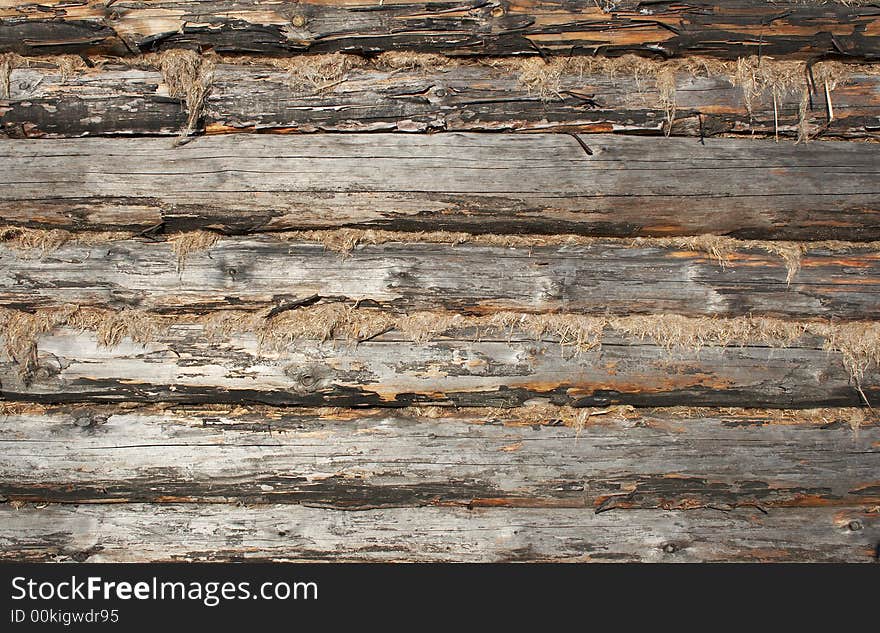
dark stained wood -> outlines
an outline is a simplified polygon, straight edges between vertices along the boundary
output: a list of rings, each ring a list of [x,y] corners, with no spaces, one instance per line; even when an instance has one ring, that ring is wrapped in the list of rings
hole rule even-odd
[[[0,504],[0,557],[4,560],[103,562],[277,560],[306,561],[426,561],[485,562],[516,561],[694,562],[699,561],[808,562],[874,562],[880,530],[880,513],[857,509],[818,508],[771,510],[767,515],[751,507],[724,513],[716,510],[671,511],[635,510],[597,514],[581,509],[513,509],[405,508],[350,512],[290,505],[244,506],[183,504],[164,506],[145,504],[59,506],[14,509],[8,504]]]
[[[52,65],[33,60],[34,67],[14,68],[10,72],[8,98],[0,99],[0,127],[5,135],[15,137],[104,135],[177,135],[185,126],[188,118],[183,100],[170,97],[164,87],[161,73],[118,66],[82,70],[68,76]]]
[[[109,6],[102,0],[73,3],[46,1],[39,6],[19,0],[0,8],[0,49],[29,55],[52,53],[107,53],[119,55],[177,47],[213,49],[217,52],[278,55],[340,51],[370,54],[390,50],[414,50],[462,55],[543,54],[618,54],[632,52],[661,57],[696,54],[733,58],[753,54],[810,57],[832,55],[873,59],[878,58],[878,7],[825,2],[738,0],[695,0],[689,3],[621,1],[603,11],[599,3],[558,0],[525,1],[401,2],[366,3],[361,0],[332,0],[293,4],[222,0],[207,2],[172,0],[145,3],[132,0],[120,0]]]
[[[301,503],[346,509],[435,505],[589,508],[599,512],[655,508],[673,509],[759,507],[849,506],[880,503],[880,426],[850,427],[851,421],[867,418],[861,410],[796,413],[656,410],[642,413],[601,410],[582,430],[555,425],[554,411],[518,412],[533,416],[532,424],[504,425],[504,412],[447,411],[441,418],[425,417],[418,411],[351,411],[313,412],[284,409],[132,409],[79,407],[6,415],[0,418],[0,441],[4,447],[0,470],[0,496],[16,502],[174,502]]]
[[[583,245],[511,247],[470,244],[393,243],[359,246],[351,254],[326,250],[321,244],[266,237],[225,237],[208,249],[189,253],[181,271],[170,243],[143,238],[102,242],[91,245],[69,244],[46,253],[0,245],[0,306],[29,310],[71,304],[144,310],[165,313],[199,313],[231,309],[270,309],[305,297],[372,305],[396,311],[444,309],[477,314],[503,310],[595,314],[675,313],[693,316],[727,316],[766,315],[784,317],[859,320],[880,318],[880,246],[839,252],[818,246],[806,251],[791,281],[783,258],[744,243],[722,264],[709,254],[674,245],[632,246],[629,242],[609,241]]]
[[[560,131],[662,134],[669,131],[666,109],[650,78],[636,78],[626,73],[586,75],[570,71],[549,82],[544,93],[520,82],[521,62],[488,61],[484,63],[456,64],[427,70],[371,66],[351,69],[339,80],[295,83],[287,71],[267,65],[218,64],[214,69],[212,86],[200,124],[211,134],[245,131],[295,133],[325,132]],[[82,70],[66,77],[46,62],[29,60],[30,66],[11,71],[9,100],[0,103],[0,130],[13,137],[108,135],[177,135],[184,127],[187,119],[183,102],[169,97],[160,73],[117,64]],[[800,89],[783,90],[777,97],[776,115],[770,89],[752,97],[749,112],[740,86],[734,86],[731,77],[715,75],[705,77],[682,73],[676,76],[675,111],[671,135],[712,137],[721,134],[777,134],[784,139],[798,137]],[[829,122],[823,86],[817,86],[807,118],[808,130],[823,137],[876,138],[880,135],[880,75],[853,72],[851,77],[830,90],[834,118]]]
[[[512,328],[499,332],[467,330],[414,343],[411,337],[391,331],[362,342],[296,340],[285,350],[267,349],[255,335],[244,333],[209,338],[201,325],[171,326],[167,333],[156,334],[153,343],[137,344],[126,339],[112,349],[100,345],[91,331],[63,330],[39,338],[37,361],[27,369],[5,358],[0,363],[0,397],[41,402],[251,402],[277,405],[398,407],[422,403],[462,406],[517,406],[538,397],[559,405],[604,406],[608,404],[784,407],[857,406],[880,399],[880,369],[867,363],[860,395],[839,353],[826,351],[823,339],[808,335],[782,349],[759,342],[739,346],[666,349],[650,340],[605,333],[602,347],[578,353],[551,334],[540,337]]]
[[[798,144],[742,139],[680,139],[597,135],[588,137],[589,155],[573,136],[556,134],[522,135],[450,133],[439,135],[364,134],[346,135],[229,135],[199,138],[179,148],[169,139],[0,140],[0,217],[11,224],[81,229],[110,228],[147,229],[163,223],[165,230],[208,226],[232,232],[350,226],[399,229],[464,230],[480,233],[553,232],[627,236],[714,233],[761,239],[880,239],[880,145],[837,142]]]

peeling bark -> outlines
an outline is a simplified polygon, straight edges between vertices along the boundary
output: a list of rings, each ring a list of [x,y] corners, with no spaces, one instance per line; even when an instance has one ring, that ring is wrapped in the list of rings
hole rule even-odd
[[[732,58],[749,55],[813,57],[831,55],[869,59],[878,59],[878,7],[832,3],[784,1],[769,3],[752,0],[695,0],[690,3],[621,1],[605,9],[594,3],[545,0],[535,3],[524,0],[408,3],[392,2],[365,5],[358,0],[337,0],[325,3],[267,4],[255,2],[169,0],[148,3],[120,0],[109,6],[102,0],[78,3],[44,2],[37,11],[33,4],[18,0],[0,10],[0,50],[23,54],[70,53],[121,55],[179,47],[233,53],[282,55],[339,51],[369,54],[392,50],[408,50],[463,55],[548,55],[636,53],[661,57],[695,54]]]

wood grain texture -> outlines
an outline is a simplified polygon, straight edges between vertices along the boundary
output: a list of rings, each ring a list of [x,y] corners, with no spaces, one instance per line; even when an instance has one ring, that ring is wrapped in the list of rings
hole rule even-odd
[[[577,246],[506,247],[471,244],[392,243],[359,246],[349,254],[327,250],[320,244],[265,237],[224,237],[208,249],[189,253],[181,270],[170,243],[145,239],[116,240],[90,245],[71,243],[46,253],[0,245],[0,306],[27,310],[71,304],[172,313],[197,313],[233,309],[267,309],[308,297],[378,306],[395,311],[436,310],[481,314],[503,311],[580,313],[597,315],[668,313],[721,316],[764,315],[810,319],[823,318],[859,320],[880,318],[880,252],[876,247],[839,252],[820,247],[805,251],[791,280],[783,257],[752,247],[730,253],[723,264],[708,254],[680,246],[635,246],[615,241]]]
[[[489,60],[485,63],[447,65],[428,69],[372,66],[350,69],[338,80],[295,81],[288,72],[265,64],[242,65],[222,62],[214,68],[212,87],[202,114],[201,127],[212,134],[246,131],[290,133],[333,132],[543,131],[612,132],[707,137],[723,134],[769,135],[795,139],[799,134],[801,90],[780,90],[774,114],[772,89],[760,91],[746,102],[741,88],[728,77],[713,75],[704,77],[680,72],[675,78],[674,121],[668,128],[666,104],[650,80],[625,74],[587,76],[571,71],[554,78],[544,90],[522,83],[516,64]],[[177,135],[185,126],[187,117],[183,101],[170,98],[160,72],[110,64],[65,75],[50,64],[37,59],[11,72],[9,99],[0,102],[0,130],[13,137],[51,137],[107,135]],[[878,138],[880,131],[880,76],[857,71],[829,90],[834,116],[830,121],[822,85],[807,112],[806,125],[811,134],[838,138]]]
[[[765,515],[754,508],[729,512],[706,510],[687,511],[635,510],[597,514],[589,510],[409,508],[352,512],[284,505],[254,507],[189,505],[156,506],[148,504],[61,506],[14,509],[7,503],[0,505],[0,558],[5,560],[105,562],[182,561],[413,561],[488,562],[519,561],[690,562],[703,561],[874,562],[880,531],[880,513],[826,508],[773,510]]]
[[[208,337],[202,325],[173,326],[150,343],[136,344],[126,339],[111,349],[100,345],[94,333],[63,329],[39,338],[36,365],[26,372],[5,357],[0,364],[0,395],[6,399],[51,402],[256,402],[276,405],[397,407],[421,403],[463,406],[517,406],[535,398],[545,398],[554,404],[659,406],[678,405],[794,407],[825,406],[859,406],[864,403],[838,353],[825,350],[823,339],[807,336],[785,348],[769,347],[761,342],[726,348],[714,346],[669,350],[649,340],[605,334],[602,347],[578,353],[554,336],[540,337],[511,328],[498,334],[468,330],[414,344],[411,338],[392,331],[363,342],[299,340],[283,351],[267,350],[254,335],[244,333],[226,337]],[[880,398],[880,369],[868,366],[860,384],[869,402]]]
[[[568,0],[408,1],[316,0],[294,3],[253,0],[49,0],[41,5],[13,0],[0,7],[0,110],[0,224],[73,233],[3,233],[0,260],[0,353],[0,560],[81,561],[289,560],[294,561],[876,561],[880,555],[880,428],[869,405],[880,398],[875,329],[863,321],[880,319],[880,226],[880,146],[872,143],[790,142],[802,132],[834,139],[876,140],[880,126],[879,76],[866,67],[835,87],[815,83],[801,127],[801,81],[745,99],[731,78],[678,73],[663,90],[638,78],[565,74],[531,84],[494,55],[558,59],[633,53],[657,59],[772,57],[778,60],[880,62],[880,6],[863,3],[737,0],[574,2]],[[721,266],[709,249],[677,242],[610,240],[527,247],[409,240],[360,245],[345,255],[276,231],[345,228],[509,234],[568,234],[614,238],[719,235],[777,243],[738,243]],[[722,323],[717,317],[777,317],[730,345],[665,343],[658,320],[644,337],[624,329],[611,314],[662,315],[670,329]],[[214,83],[204,103],[186,102],[159,71],[146,69],[143,53],[190,49],[210,57]],[[369,335],[294,333],[302,300],[310,308],[355,306],[381,323]],[[337,52],[359,56],[332,82],[299,82],[278,59]],[[436,321],[457,312],[478,319],[507,310],[528,314],[495,327],[425,327],[420,337],[402,324],[420,310]],[[426,67],[383,68],[378,52],[437,53],[462,60]],[[184,255],[174,250],[194,228],[225,235]],[[579,426],[553,417],[550,405],[600,409]],[[824,320],[798,338],[781,343],[795,321]],[[553,316],[579,322],[585,330],[533,326]],[[607,316],[595,342],[577,347],[572,341]],[[56,238],[58,248],[22,249],[21,241]],[[852,406],[848,414],[777,409]],[[773,407],[775,411],[694,409],[708,406]],[[129,231],[138,237],[95,237],[105,230]],[[283,345],[268,332],[277,311]],[[63,311],[84,319],[42,323]],[[784,142],[729,136],[779,134]],[[778,240],[853,242],[803,245]],[[80,61],[34,57],[69,53]]]
[[[223,0],[212,1],[174,0],[144,2],[89,0],[75,3],[48,1],[39,6],[18,0],[6,3],[0,12],[0,49],[29,55],[51,53],[106,53],[119,55],[178,47],[211,49],[223,53],[259,53],[277,55],[339,51],[369,54],[390,50],[414,50],[462,55],[545,54],[618,54],[632,52],[662,57],[696,54],[733,58],[752,54],[810,57],[833,55],[874,59],[878,57],[878,8],[872,5],[850,6],[840,3],[740,0],[696,0],[686,3],[622,0],[600,7],[598,3],[557,0],[528,0],[412,3],[398,0],[368,4],[360,0],[333,0],[294,4]]]
[[[772,239],[880,239],[879,145],[834,142],[797,145],[758,140],[646,138],[605,135],[589,136],[590,156],[572,136],[555,134],[525,135],[452,133],[437,135],[362,134],[346,135],[232,135],[200,138],[175,149],[170,139],[0,140],[0,214],[7,223],[76,228],[149,228],[164,223],[166,230],[207,226],[234,232],[281,229],[353,226],[396,229],[465,230],[480,233],[553,232],[628,236],[709,233]]]
[[[187,114],[184,100],[170,97],[160,72],[135,69],[120,65],[79,71],[71,75],[50,64],[40,65],[40,61],[33,61],[34,67],[12,69],[9,78],[9,95],[0,101],[0,126],[6,136],[17,137],[108,135],[176,135],[186,126]]]
[[[111,503],[136,502],[290,503],[347,509],[424,506],[590,508],[600,513],[627,509],[764,508],[867,505],[880,503],[880,426],[849,427],[849,419],[864,419],[861,411],[822,414],[703,411],[599,412],[582,430],[557,425],[557,418],[539,408],[532,424],[503,425],[504,412],[450,411],[438,419],[418,411],[301,411],[285,409],[181,409],[162,410],[76,407],[0,417],[0,496],[15,502]]]

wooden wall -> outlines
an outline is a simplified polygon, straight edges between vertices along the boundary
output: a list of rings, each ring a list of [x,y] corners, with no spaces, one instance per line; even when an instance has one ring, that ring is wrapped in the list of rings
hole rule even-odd
[[[880,11],[872,3],[738,0],[671,2],[421,2],[333,0],[318,2],[83,1],[3,4],[0,21],[0,560],[66,561],[313,560],[364,561],[877,561],[880,550],[880,306]]]

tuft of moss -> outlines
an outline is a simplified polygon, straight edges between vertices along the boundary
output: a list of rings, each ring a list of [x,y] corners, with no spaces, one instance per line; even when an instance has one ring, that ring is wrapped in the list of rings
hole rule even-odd
[[[722,347],[758,344],[779,347],[791,346],[804,336],[819,337],[828,351],[840,354],[842,362],[859,390],[867,371],[873,366],[880,366],[880,322],[802,322],[764,317],[737,317],[733,318],[689,317],[674,314],[611,316],[501,312],[477,316],[438,311],[397,314],[374,308],[364,308],[337,302],[311,305],[273,315],[267,309],[261,313],[229,310],[205,315],[161,315],[138,310],[113,310],[66,305],[29,312],[0,308],[0,336],[6,356],[19,365],[24,376],[30,375],[37,366],[37,342],[39,337],[60,328],[94,331],[99,344],[112,347],[126,338],[139,343],[151,342],[178,324],[199,325],[207,338],[227,337],[240,333],[253,333],[265,349],[282,350],[301,338],[324,342],[332,339],[356,344],[392,330],[399,332],[418,345],[439,337],[460,336],[467,331],[476,340],[488,335],[528,334],[539,340],[551,338],[579,353],[599,348],[608,333],[635,341],[649,340],[669,351],[680,349],[696,351],[708,346]]]

